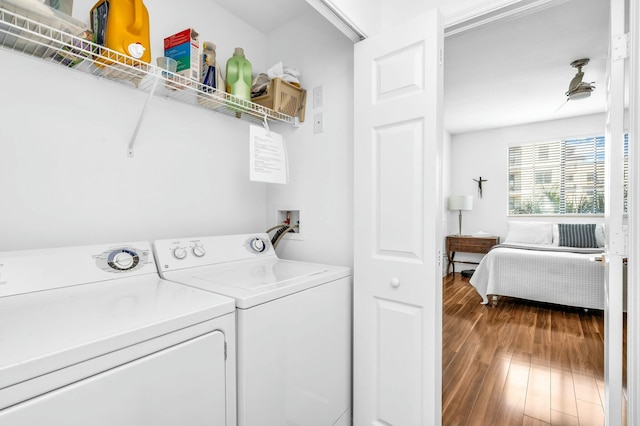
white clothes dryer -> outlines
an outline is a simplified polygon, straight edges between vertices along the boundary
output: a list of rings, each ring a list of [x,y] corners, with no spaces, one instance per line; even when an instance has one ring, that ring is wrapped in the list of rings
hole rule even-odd
[[[64,425],[69,426],[207,425],[236,426],[235,349],[235,305],[233,299],[161,279],[158,275],[150,245],[147,241],[134,243],[6,252],[0,254],[0,424],[8,426]]]
[[[166,279],[234,298],[237,309],[237,349],[238,425],[243,426],[322,426],[351,424],[351,339],[352,319],[351,274],[349,268],[279,259],[272,247],[267,234],[255,234],[160,240],[153,243],[160,275]]]

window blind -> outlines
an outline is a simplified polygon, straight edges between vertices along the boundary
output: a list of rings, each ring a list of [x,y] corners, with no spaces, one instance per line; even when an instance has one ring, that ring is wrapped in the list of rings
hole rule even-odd
[[[509,147],[509,214],[604,214],[604,136],[574,139],[520,146]]]
[[[624,212],[627,213],[628,201],[627,202],[628,186],[629,176],[628,172],[629,160],[629,142],[628,133],[626,133],[624,137],[624,195]]]

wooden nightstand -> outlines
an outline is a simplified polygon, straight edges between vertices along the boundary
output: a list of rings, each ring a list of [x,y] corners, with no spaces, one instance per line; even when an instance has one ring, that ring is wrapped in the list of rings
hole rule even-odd
[[[468,235],[450,235],[446,237],[446,247],[448,264],[447,267],[447,274],[453,265],[452,272],[455,272],[455,263],[479,264],[478,262],[460,261],[455,261],[454,258],[456,252],[485,254],[495,245],[499,244],[500,238],[499,236],[476,237]]]

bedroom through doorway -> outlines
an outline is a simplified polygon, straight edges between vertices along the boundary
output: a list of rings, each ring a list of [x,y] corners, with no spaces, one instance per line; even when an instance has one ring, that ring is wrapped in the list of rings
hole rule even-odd
[[[585,80],[591,70],[603,78],[608,46],[608,2],[580,1],[549,1],[545,7],[462,30],[445,31],[445,128],[450,135],[444,158],[449,157],[450,169],[444,180],[446,195],[474,195],[473,210],[464,212],[463,234],[481,232],[504,236],[506,232],[509,180],[505,145],[511,140],[538,142],[544,139],[583,136],[594,131],[579,126],[586,121],[602,120],[598,130],[604,134],[605,80],[600,80],[589,102],[598,106],[567,102],[565,93],[576,70],[569,65],[577,56],[592,55],[592,68],[585,69]],[[443,424],[585,424],[604,424],[604,342],[603,311],[544,304],[502,297],[495,305],[480,305],[481,298],[459,272],[469,266],[443,277]],[[458,234],[458,211],[448,213],[447,234]],[[570,41],[579,44],[586,39],[592,47],[601,42],[600,51],[595,53],[569,46]],[[479,176],[488,180],[481,198],[472,181]],[[528,217],[523,220],[574,221],[574,217]],[[495,147],[471,147],[470,139],[480,144],[490,139]],[[601,217],[579,218],[577,222],[604,221]],[[479,261],[482,255],[467,255],[469,261]],[[526,32],[537,28],[543,35]],[[457,259],[465,260],[464,253],[458,253]],[[550,38],[556,42],[544,44]]]

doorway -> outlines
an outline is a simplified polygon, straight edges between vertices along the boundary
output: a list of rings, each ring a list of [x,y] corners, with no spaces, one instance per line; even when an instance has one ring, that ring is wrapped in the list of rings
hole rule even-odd
[[[586,131],[579,117],[590,116],[590,121],[603,118],[606,101],[605,93],[606,61],[608,46],[608,2],[588,2],[578,11],[573,2],[557,3],[553,6],[525,15],[512,15],[504,19],[460,32],[454,27],[445,40],[445,127],[450,133],[450,169],[446,176],[445,194],[474,194],[472,178],[481,176],[489,181],[485,187],[484,198],[475,200],[473,212],[465,212],[465,228],[469,231],[479,231],[502,235],[506,235],[507,183],[504,168],[506,153],[503,145],[495,149],[471,148],[471,140],[477,141],[502,138],[505,145],[518,137],[535,141],[550,137],[583,135],[599,129],[600,134],[604,134],[604,123]],[[569,65],[577,56],[592,58],[591,67],[584,72],[601,82],[591,98],[585,103],[565,103],[565,92],[575,71]],[[529,34],[538,18],[546,23],[542,37]],[[449,214],[448,233],[457,233],[457,221]],[[470,47],[451,60],[456,48],[463,48],[467,43]],[[528,43],[526,48],[519,44],[520,34],[525,34],[521,41]],[[455,149],[455,144],[461,141],[465,148]],[[479,256],[469,255],[469,260],[477,261]],[[443,412],[446,416],[446,403],[443,398]],[[448,379],[443,371],[443,385]],[[597,318],[591,318],[588,322],[598,322]],[[443,346],[443,362],[447,355]],[[446,277],[443,286],[451,283]],[[563,42],[576,43],[571,47]]]

